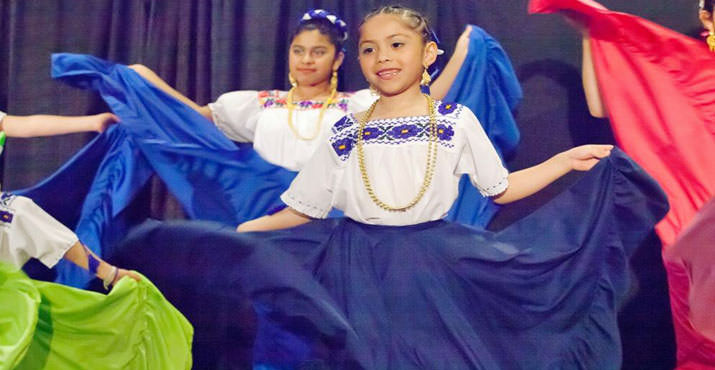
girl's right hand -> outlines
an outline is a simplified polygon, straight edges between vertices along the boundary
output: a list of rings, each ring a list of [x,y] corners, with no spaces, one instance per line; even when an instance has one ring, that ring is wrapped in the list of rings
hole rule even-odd
[[[112,274],[112,276],[98,276],[105,284],[105,288],[109,289],[108,286],[114,287],[122,278],[127,277],[131,278],[138,282],[142,279],[136,272],[124,269],[109,265],[108,274]],[[115,273],[115,268],[117,269],[116,274]],[[109,279],[112,279],[110,283]]]
[[[119,271],[115,280],[112,284],[114,285],[124,277],[128,277],[135,280],[135,281],[139,281],[142,279],[141,278],[137,273],[133,271],[120,268],[119,267]]]
[[[119,118],[115,115],[111,113],[102,113],[94,116],[95,118],[94,129],[93,131],[100,133],[104,132],[108,127],[119,122]]]

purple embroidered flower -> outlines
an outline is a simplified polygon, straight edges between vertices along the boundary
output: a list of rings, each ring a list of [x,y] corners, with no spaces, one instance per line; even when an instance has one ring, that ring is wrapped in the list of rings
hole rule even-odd
[[[14,216],[13,214],[7,211],[1,210],[0,211],[0,222],[7,223],[12,223]]]
[[[348,109],[348,103],[344,101],[342,101],[338,103],[338,108],[343,111],[346,112]]]
[[[419,133],[419,129],[416,125],[410,124],[407,124],[398,126],[392,128],[389,133],[393,138],[406,139],[415,136]]]
[[[437,127],[437,135],[440,140],[445,141],[450,141],[453,135],[454,135],[454,131],[452,127],[440,124]]]
[[[264,108],[266,108],[270,107],[274,104],[274,100],[272,98],[268,98],[265,102],[264,104]]]
[[[378,137],[382,134],[383,130],[381,128],[377,127],[365,127],[363,131],[363,139],[366,141],[377,138]]]
[[[344,116],[333,125],[333,129],[337,132],[338,131],[340,131],[346,127],[352,125],[352,121],[347,117],[349,116]]]
[[[457,105],[456,103],[452,103],[442,102],[437,111],[443,115],[446,115],[452,112],[457,109]]]
[[[300,101],[298,104],[299,107],[305,109],[305,108],[309,108],[314,104],[310,101]]]
[[[353,142],[352,138],[343,138],[332,143],[332,145],[335,151],[338,156],[342,156],[348,154],[351,150],[353,146]]]

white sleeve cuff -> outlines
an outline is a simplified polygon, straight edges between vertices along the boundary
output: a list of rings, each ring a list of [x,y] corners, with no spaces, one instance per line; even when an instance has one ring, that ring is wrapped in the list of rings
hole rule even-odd
[[[293,209],[303,214],[312,218],[321,219],[327,218],[328,215],[332,207],[322,207],[307,203],[302,201],[291,194],[290,190],[285,192],[281,196],[281,200],[287,205]]]
[[[505,175],[500,181],[493,185],[486,188],[478,187],[479,192],[486,197],[491,197],[496,196],[504,192],[508,187],[509,183],[507,178]]]

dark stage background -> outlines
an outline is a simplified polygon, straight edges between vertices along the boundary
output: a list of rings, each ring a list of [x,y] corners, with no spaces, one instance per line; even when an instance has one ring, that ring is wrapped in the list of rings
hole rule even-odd
[[[201,104],[209,103],[224,92],[241,89],[287,88],[287,62],[288,36],[306,8],[326,8],[341,14],[351,27],[347,58],[341,73],[341,90],[357,90],[366,86],[356,60],[356,26],[364,13],[385,1],[189,0],[0,0],[0,110],[19,115],[41,113],[47,114],[80,115],[105,111],[106,107],[97,96],[53,82],[49,76],[50,52],[86,53],[125,64],[142,63],[153,69],[172,85]],[[516,170],[535,164],[562,150],[579,144],[612,142],[608,121],[589,118],[580,84],[580,42],[577,34],[558,16],[527,16],[527,0],[461,0],[457,1],[403,1],[399,3],[420,9],[428,15],[449,54],[465,23],[478,24],[500,41],[511,58],[523,86],[525,97],[516,115],[523,137],[517,153],[508,160],[509,169]],[[674,366],[674,345],[664,271],[660,259],[660,245],[653,235],[634,258],[637,284],[621,315],[625,369],[668,369]],[[3,189],[16,189],[32,185],[51,173],[91,138],[94,134],[73,134],[55,138],[9,139],[6,147],[2,177]],[[603,0],[603,4],[614,9],[639,15],[684,33],[691,33],[697,29],[697,0]],[[528,213],[555,195],[579,176],[574,173],[533,197],[505,207],[489,228],[499,229]],[[152,215],[159,218],[181,218],[183,213],[157,180],[141,199],[151,199]]]

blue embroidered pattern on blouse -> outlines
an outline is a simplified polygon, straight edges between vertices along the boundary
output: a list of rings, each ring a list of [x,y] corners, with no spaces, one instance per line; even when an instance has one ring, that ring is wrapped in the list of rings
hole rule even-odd
[[[397,145],[410,142],[427,142],[430,136],[428,116],[419,116],[415,117],[404,117],[389,119],[382,119],[370,121],[363,131],[363,139],[366,144],[384,144]],[[354,116],[350,114],[342,118],[333,125],[330,142],[337,156],[343,161],[347,160],[356,143],[358,126]],[[449,148],[455,147],[452,141],[455,133],[456,120],[460,117],[464,107],[458,104],[440,102],[437,109],[439,113],[437,117],[437,135],[439,143],[443,146]]]
[[[10,193],[3,192],[0,196],[0,225],[3,225],[12,223],[14,216],[14,210],[10,206],[12,202],[16,196]]]
[[[274,108],[283,108],[287,104],[285,96],[281,97],[281,92],[278,90],[271,90],[269,91],[262,91],[258,92],[258,98],[259,104],[263,109]],[[330,108],[337,108],[344,112],[348,111],[349,95],[341,93],[338,93],[338,99],[328,106]],[[302,110],[321,109],[324,103],[320,101],[304,100],[306,101],[295,102],[296,109]]]
[[[457,109],[458,105],[459,104],[448,102],[441,102],[438,108],[437,109],[440,114],[445,115],[446,115],[453,112]]]
[[[16,196],[14,194],[7,192],[4,192],[0,193],[0,207],[4,208],[8,208]]]

